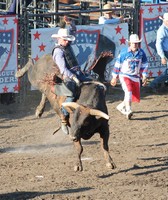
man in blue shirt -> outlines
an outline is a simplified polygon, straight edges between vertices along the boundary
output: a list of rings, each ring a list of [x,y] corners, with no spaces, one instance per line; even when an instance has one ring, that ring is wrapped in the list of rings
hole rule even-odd
[[[158,54],[161,58],[161,64],[166,66],[167,67],[168,57],[168,13],[164,13],[163,18],[162,17],[163,22],[161,26],[159,28],[157,32],[156,45],[156,49]],[[158,88],[159,84],[165,82],[167,79],[168,81],[168,75],[167,68],[164,73],[157,77],[149,84],[149,88],[153,89],[153,92]]]
[[[123,20],[123,16],[119,17],[113,17],[114,14],[112,10],[108,11],[105,11],[103,14],[103,16],[100,16],[99,19],[99,24],[114,24],[121,23]],[[112,6],[108,3],[109,4],[105,4],[103,7],[103,9],[112,9]]]

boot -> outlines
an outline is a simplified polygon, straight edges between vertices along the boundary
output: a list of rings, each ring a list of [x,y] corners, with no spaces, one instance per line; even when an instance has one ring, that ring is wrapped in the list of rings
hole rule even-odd
[[[120,103],[116,108],[118,111],[125,115],[126,115],[126,111],[125,102],[124,101]]]
[[[69,125],[68,120],[68,116],[64,116],[62,113],[61,118],[61,128],[63,132],[67,135],[69,134],[68,123]]]
[[[131,109],[131,102],[125,102],[126,108],[126,118],[130,120],[133,115],[133,113]]]
[[[69,134],[69,131],[68,126],[66,122],[61,122],[61,128],[63,132],[67,135]]]

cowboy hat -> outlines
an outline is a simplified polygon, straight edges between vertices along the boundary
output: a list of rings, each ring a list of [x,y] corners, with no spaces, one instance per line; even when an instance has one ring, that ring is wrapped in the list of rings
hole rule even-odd
[[[140,37],[136,34],[131,34],[130,37],[129,41],[128,39],[127,42],[134,43],[139,43],[143,40],[138,38]]]
[[[163,17],[159,16],[160,19],[163,20],[168,20],[168,13],[164,13]]]
[[[112,9],[112,6],[108,3],[109,4],[105,4],[103,7],[103,9]],[[108,14],[114,12],[112,11],[104,11],[105,14]]]
[[[68,30],[69,29],[61,28],[59,29],[57,34],[52,34],[51,37],[53,38],[57,38],[55,39],[60,38],[61,38],[68,41],[74,41],[75,39],[76,38],[72,35],[69,35]]]

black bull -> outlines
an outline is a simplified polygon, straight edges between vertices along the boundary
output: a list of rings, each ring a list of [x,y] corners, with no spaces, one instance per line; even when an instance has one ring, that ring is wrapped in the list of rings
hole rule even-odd
[[[42,100],[40,104],[36,110],[36,115],[39,116],[42,114],[46,100],[47,98],[50,103],[52,107],[61,119],[61,115],[60,108],[62,104],[69,113],[69,126],[70,132],[69,136],[73,141],[78,153],[77,161],[74,167],[75,171],[83,170],[81,159],[81,155],[83,151],[83,148],[81,143],[81,139],[90,139],[95,133],[99,133],[100,135],[101,146],[103,150],[106,162],[106,166],[111,169],[115,168],[115,165],[109,153],[108,141],[109,139],[109,129],[108,120],[109,118],[105,98],[106,87],[100,82],[87,82],[82,84],[80,89],[81,91],[79,98],[76,102],[67,103],[63,103],[66,97],[61,97],[57,96],[51,92],[51,88],[56,76],[58,72],[55,64],[52,59],[51,55],[43,55],[34,65],[31,60],[16,74],[16,77],[21,77],[28,70],[28,78],[32,86],[36,88],[42,92]]]

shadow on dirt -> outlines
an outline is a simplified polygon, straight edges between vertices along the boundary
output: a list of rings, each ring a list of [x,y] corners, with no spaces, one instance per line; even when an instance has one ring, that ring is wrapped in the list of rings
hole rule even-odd
[[[158,111],[137,111],[133,112],[136,114],[137,113],[151,113],[149,114],[154,113],[158,113],[159,114],[160,112],[160,115],[156,116],[152,116],[154,117],[151,116],[149,117],[135,118],[130,119],[133,121],[140,120],[138,121],[149,120],[156,120],[161,118],[168,117],[168,114],[164,114],[164,113],[168,113],[168,110],[160,110]]]
[[[90,187],[82,187],[84,188],[70,189],[57,191],[49,192],[23,192],[19,191],[21,192],[16,192],[4,194],[0,194],[0,199],[3,200],[25,200],[32,199],[36,197],[38,197],[44,195],[48,195],[48,194],[50,195],[65,194],[77,193],[83,192],[94,189]]]
[[[167,156],[163,157],[159,157],[143,158],[139,158],[138,160],[150,161],[153,160],[156,162],[160,162],[157,164],[145,166],[137,166],[137,170],[138,169],[144,170],[142,171],[144,172],[135,173],[132,175],[138,176],[142,175],[146,175],[159,172],[163,171],[168,170],[168,157]],[[144,171],[145,168],[146,171]],[[159,145],[161,145],[160,143]]]
[[[125,170],[119,171],[122,172],[127,172],[133,170],[137,170],[135,171],[142,170],[142,172],[133,173],[134,176],[137,176],[146,175],[159,172],[163,171],[168,170],[168,158],[167,156],[165,157],[160,157],[144,158],[140,158],[137,160],[145,160],[147,161],[152,160],[156,160],[154,161],[159,162],[158,164],[150,165],[142,166],[138,165],[134,165],[132,168]]]
[[[133,167],[127,169],[123,169],[116,172],[111,172],[107,174],[104,175],[104,174],[100,176],[98,176],[98,178],[102,178],[102,179],[111,177],[112,176],[118,174],[125,173],[133,171],[137,171],[137,173],[132,173],[132,175],[137,176],[139,176],[146,175],[163,171],[168,170],[168,156],[164,156],[166,157],[159,157],[143,158],[138,158],[138,160],[148,161],[155,160],[153,161],[158,162],[158,164],[142,166],[135,164],[134,163]],[[166,144],[158,144],[159,145],[167,145],[168,143],[164,143]],[[157,144],[155,145],[156,147],[157,145]]]

